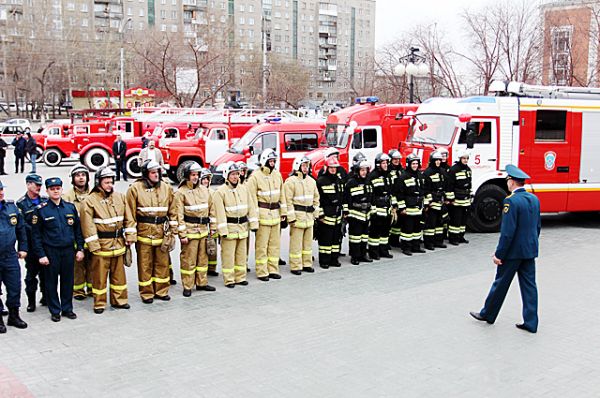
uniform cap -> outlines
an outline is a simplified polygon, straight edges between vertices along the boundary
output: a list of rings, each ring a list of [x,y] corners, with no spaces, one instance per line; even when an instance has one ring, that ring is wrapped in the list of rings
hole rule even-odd
[[[43,183],[42,178],[39,174],[31,173],[32,174],[28,174],[25,179],[26,183],[28,182],[32,182],[38,185],[42,185]]]
[[[45,180],[45,184],[46,188],[49,188],[55,186],[63,186],[63,184],[62,180],[58,177],[51,177],[53,178],[48,178]]]
[[[509,177],[510,177],[516,180],[525,180],[530,178],[530,176],[516,166],[514,165],[510,164],[506,166],[506,171]]]

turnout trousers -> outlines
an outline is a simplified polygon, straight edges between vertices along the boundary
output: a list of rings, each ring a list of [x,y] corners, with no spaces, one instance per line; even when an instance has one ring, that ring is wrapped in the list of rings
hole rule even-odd
[[[449,241],[454,242],[458,242],[463,238],[466,231],[466,226],[469,208],[469,206],[458,206],[454,205],[449,207],[449,216],[448,237]]]
[[[419,248],[422,235],[422,223],[421,225],[422,216],[420,213],[415,215],[405,215],[401,216],[402,227],[401,240],[401,246],[402,250],[410,250]]]
[[[93,287],[92,280],[92,273],[91,256],[88,250],[86,248],[84,251],[84,258],[81,262],[75,261],[74,273],[74,277],[73,296],[91,296]]]
[[[312,253],[313,227],[305,228],[297,228],[291,225],[290,226],[290,252],[289,254],[290,270],[301,270],[304,268],[313,268]]]
[[[62,248],[58,247],[44,246],[44,250],[49,260],[49,266],[44,266],[45,280],[45,290],[48,307],[51,314],[58,315],[62,312],[73,312],[73,306],[72,302],[73,298],[74,263],[75,261],[75,248],[71,246]],[[60,281],[60,295],[58,291],[59,285]]]
[[[535,259],[519,259],[515,260],[505,260],[502,265],[498,266],[494,282],[487,297],[483,308],[480,312],[481,316],[491,323],[495,322],[515,274],[519,275],[518,276],[523,308],[522,313],[525,327],[533,332],[537,331],[538,323],[538,299],[537,288],[535,278]]]
[[[239,239],[235,238],[233,239],[221,238],[221,251],[222,271],[225,286],[241,282],[246,280],[247,269],[246,265],[247,261],[247,238]]]
[[[371,223],[368,234],[368,241],[369,251],[379,254],[379,253],[387,251],[389,247],[389,237],[391,225],[391,216],[387,216],[373,215],[371,218]]]
[[[180,269],[183,288],[190,291],[194,286],[206,286],[208,283],[207,274],[209,267],[208,261],[209,261],[206,249],[206,245],[207,237],[196,239],[189,239],[188,244],[182,245],[180,259]]]
[[[425,244],[439,244],[443,243],[443,234],[444,230],[443,226],[442,211],[440,210],[435,210],[431,208],[424,213],[425,223],[425,227],[423,232],[424,240]]]
[[[142,299],[148,299],[152,298],[156,295],[162,297],[168,295],[170,285],[169,266],[169,255],[160,250],[160,245],[156,246],[138,242],[136,244],[138,275],[138,283],[140,295]]]
[[[274,226],[260,225],[255,235],[255,247],[256,277],[264,277],[270,274],[279,274],[280,237],[281,231],[279,222]]]
[[[332,225],[321,223],[318,228],[319,259],[319,263],[322,265],[326,265],[335,264],[338,260],[340,249],[340,245],[339,245],[341,234],[341,222]]]
[[[126,276],[124,266],[124,255],[112,257],[103,256],[91,254],[92,285],[92,289],[94,300],[94,308],[105,308],[107,301],[107,278],[109,279],[110,295],[110,303],[112,306],[128,304],[128,294]]]
[[[349,249],[349,253],[352,258],[362,258],[366,256],[367,252],[367,246],[369,239],[369,222],[350,217],[348,217]]]

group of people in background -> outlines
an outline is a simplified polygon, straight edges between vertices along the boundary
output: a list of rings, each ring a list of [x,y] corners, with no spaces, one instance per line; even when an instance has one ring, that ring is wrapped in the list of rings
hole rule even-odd
[[[26,133],[18,132],[16,137],[12,140],[11,145],[13,146],[15,161],[15,174],[19,173],[24,173],[25,163],[25,159],[28,155],[31,166],[31,173],[36,173],[37,151],[37,144],[36,140],[28,130]],[[8,144],[0,137],[0,175],[7,175],[5,168],[5,160]]]
[[[47,306],[53,321],[58,322],[63,317],[75,319],[72,299],[83,300],[92,295],[94,312],[101,315],[109,302],[114,309],[129,309],[125,267],[132,264],[132,250],[136,251],[138,288],[143,304],[170,300],[169,290],[172,283],[172,252],[178,239],[181,247],[179,263],[184,297],[191,297],[193,290],[215,291],[207,276],[217,276],[217,252],[220,245],[221,270],[226,288],[247,285],[248,259],[251,231],[255,234],[254,245],[256,278],[264,282],[281,278],[280,246],[282,229],[289,228],[290,243],[289,252],[290,272],[295,275],[314,272],[312,240],[317,238],[319,246],[318,263],[321,268],[338,267],[344,226],[348,227],[351,264],[393,257],[390,248],[398,246],[405,255],[424,252],[421,243],[427,249],[443,248],[446,235],[451,244],[468,243],[464,237],[467,211],[470,204],[471,172],[468,166],[468,153],[460,154],[458,162],[450,168],[447,162],[448,152],[442,149],[431,154],[428,167],[422,173],[420,158],[408,155],[403,168],[400,152],[395,150],[377,155],[373,168],[362,154],[355,155],[349,174],[339,163],[339,154],[334,148],[327,153],[325,166],[316,179],[311,176],[311,160],[303,156],[294,160],[292,174],[285,179],[277,169],[277,155],[273,149],[265,149],[259,157],[259,164],[251,171],[244,162],[230,162],[224,166],[224,184],[215,189],[211,186],[212,172],[192,161],[184,167],[183,179],[176,191],[161,178],[162,166],[154,156],[142,160],[140,178],[131,184],[125,194],[114,191],[117,174],[109,167],[100,168],[93,176],[84,165],[78,164],[70,170],[70,188],[63,193],[63,181],[55,176],[44,181],[47,197],[41,195],[42,177],[34,173],[26,175],[27,192],[15,203],[4,199],[4,187],[0,184],[0,230],[3,258],[0,262],[0,281],[7,289],[8,324],[22,329],[28,325],[20,318],[21,275],[18,259],[24,259],[26,267],[25,286],[28,313],[37,310],[37,290],[41,291],[41,304]],[[117,140],[115,154],[124,153]],[[0,333],[7,331],[0,319]]]

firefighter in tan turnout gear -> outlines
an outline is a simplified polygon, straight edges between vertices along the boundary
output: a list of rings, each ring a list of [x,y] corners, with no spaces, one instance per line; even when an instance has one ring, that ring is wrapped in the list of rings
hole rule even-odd
[[[216,291],[214,287],[208,285],[207,273],[208,271],[207,238],[210,232],[209,227],[209,212],[212,207],[212,199],[208,188],[200,184],[200,174],[203,169],[198,163],[192,162],[184,167],[184,179],[174,197],[178,226],[178,232],[181,244],[180,269],[184,296],[189,298],[195,285],[197,290]]]
[[[255,237],[255,251],[256,273],[259,280],[269,281],[269,278],[280,279],[279,266],[281,223],[286,220],[287,208],[285,197],[283,193],[283,180],[279,171],[275,169],[277,154],[270,148],[264,150],[260,156],[260,168],[252,173],[245,184],[253,200],[253,205],[258,208],[259,227]]]
[[[113,308],[122,309],[129,309],[127,285],[124,263],[126,248],[124,236],[125,195],[114,191],[115,174],[108,166],[98,170],[95,174],[94,187],[89,196],[83,203],[80,215],[83,236],[91,254],[92,288],[94,299],[94,312],[101,315],[105,310],[107,298],[107,276],[110,280],[110,303]]]
[[[247,241],[250,230],[255,230],[259,227],[256,208],[252,204],[252,199],[245,184],[240,184],[240,174],[238,166],[234,163],[230,163],[225,167],[224,174],[225,183],[213,194],[213,203],[215,210],[215,226],[210,228],[216,228],[221,240],[221,253],[222,269],[225,286],[229,288],[234,288],[236,284],[241,285],[247,285],[246,277]]]
[[[81,214],[83,201],[89,196],[90,192],[89,183],[90,177],[88,168],[80,163],[72,167],[69,174],[71,178],[72,188],[62,195],[65,201],[73,203],[76,207],[79,214]],[[87,246],[84,250],[84,257],[82,261],[75,261],[73,295],[76,300],[83,300],[88,296],[92,296],[92,281],[91,260]]]
[[[168,233],[176,234],[177,221],[174,212],[172,189],[170,185],[161,181],[161,167],[156,161],[146,160],[141,167],[142,177],[132,184],[127,191],[126,200],[126,225],[125,234],[128,244],[135,243],[137,255],[138,277],[139,290],[143,302],[147,304],[152,303],[154,298],[165,301],[171,300],[168,294],[170,285],[169,268],[169,252],[161,250],[161,246]]]
[[[301,275],[302,271],[311,273],[314,272],[312,254],[313,227],[315,220],[320,212],[319,207],[319,194],[316,182],[309,174],[310,166],[310,159],[304,156],[295,159],[293,165],[293,170],[291,176],[287,178],[284,184],[284,193],[286,202],[288,205],[288,220],[290,228],[290,238],[289,257],[291,273],[297,275]]]

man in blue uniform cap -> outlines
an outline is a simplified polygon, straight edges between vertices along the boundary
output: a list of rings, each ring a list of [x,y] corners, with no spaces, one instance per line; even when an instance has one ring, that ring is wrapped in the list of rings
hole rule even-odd
[[[46,179],[45,184],[49,198],[48,202],[43,203],[36,207],[32,220],[33,251],[39,259],[40,266],[44,267],[45,279],[45,291],[52,321],[57,322],[61,320],[61,315],[73,320],[77,317],[73,310],[72,300],[74,273],[74,260],[81,261],[84,255],[83,251],[84,243],[78,214],[75,205],[62,199],[62,180],[56,177]],[[57,291],[60,277],[60,298]]]
[[[21,287],[21,273],[18,258],[26,258],[28,247],[24,221],[21,213],[15,204],[13,200],[5,200],[4,193],[4,185],[0,181],[0,284],[5,284],[7,295],[6,305],[8,309],[7,325],[22,329],[26,328],[27,324],[20,318],[19,314]],[[0,333],[6,333],[7,330],[1,315],[0,318]],[[18,254],[15,250],[15,244],[18,240]]]
[[[533,333],[537,333],[538,323],[538,317],[537,313],[538,301],[537,289],[535,279],[535,259],[538,255],[539,237],[541,227],[540,206],[538,198],[524,189],[525,180],[530,178],[527,174],[514,165],[506,165],[507,185],[511,193],[504,201],[503,214],[499,242],[493,257],[493,261],[497,266],[496,276],[483,308],[479,313],[471,312],[471,316],[478,320],[494,324],[515,274],[518,276],[523,306],[523,324],[516,324],[517,328]]]

